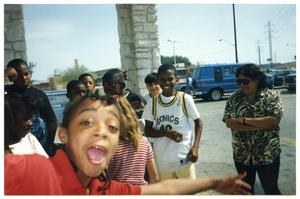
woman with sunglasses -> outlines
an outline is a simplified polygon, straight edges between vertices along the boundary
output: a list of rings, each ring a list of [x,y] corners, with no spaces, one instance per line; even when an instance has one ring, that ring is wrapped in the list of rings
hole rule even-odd
[[[281,194],[278,185],[278,181],[280,162],[280,153],[279,124],[282,114],[283,107],[278,91],[267,89],[267,79],[265,74],[261,71],[259,67],[254,64],[245,64],[236,69],[236,76],[240,89],[234,93],[228,98],[225,109],[223,120],[232,132],[232,136],[233,156],[236,169],[238,173],[246,172],[247,174],[244,180],[252,186],[252,194],[254,194],[254,186],[257,173],[265,193],[266,194],[278,195]]]

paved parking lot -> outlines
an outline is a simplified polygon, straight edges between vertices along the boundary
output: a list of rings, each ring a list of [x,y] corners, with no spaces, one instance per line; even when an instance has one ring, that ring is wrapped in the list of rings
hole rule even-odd
[[[200,147],[200,154],[198,162],[196,164],[197,177],[220,176],[235,175],[236,171],[233,162],[231,142],[231,132],[222,121],[223,113],[226,101],[226,99],[215,102],[205,102],[195,98],[196,105],[201,115],[204,125]],[[283,195],[296,195],[296,148],[295,144],[296,132],[296,94],[287,92],[283,88],[280,91],[284,107],[284,115],[280,124],[281,147],[282,149],[279,182],[279,187]],[[264,193],[262,189],[258,177],[257,179],[255,189],[255,194],[259,195]],[[211,190],[200,194],[218,194],[212,191]]]

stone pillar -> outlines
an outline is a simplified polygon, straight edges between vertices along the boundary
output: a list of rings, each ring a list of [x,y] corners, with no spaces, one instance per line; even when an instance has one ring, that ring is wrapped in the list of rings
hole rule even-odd
[[[25,31],[24,26],[23,7],[22,5],[14,4],[5,4],[4,7],[5,12],[4,29],[4,41],[5,39],[4,48],[5,52],[4,59],[4,65],[5,65],[12,59],[17,58],[21,58],[27,61],[26,50]]]
[[[116,6],[118,18],[118,29],[120,46],[121,64],[123,70],[128,70],[128,78],[127,87],[138,93],[143,94],[147,93],[145,82],[144,84],[144,79],[147,74],[151,72],[156,71],[160,64],[160,57],[158,36],[157,13],[156,6],[153,4],[117,4]]]

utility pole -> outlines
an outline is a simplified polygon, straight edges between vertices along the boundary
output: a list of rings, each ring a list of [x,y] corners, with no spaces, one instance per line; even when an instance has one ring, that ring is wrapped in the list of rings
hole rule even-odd
[[[268,61],[270,61],[270,66],[271,68],[273,64],[272,53],[272,42],[271,27],[271,23],[272,22],[268,21],[268,33],[269,47],[269,57]]]
[[[233,15],[234,29],[234,39],[235,43],[234,41],[235,49],[235,53],[236,63],[238,63],[238,58],[237,43],[236,31],[236,27],[235,12],[235,6],[236,5],[232,4],[233,10]]]
[[[260,52],[261,54],[260,50],[260,46],[259,42],[260,42],[258,39],[257,43],[258,47],[258,57],[259,65],[261,65],[261,55]]]

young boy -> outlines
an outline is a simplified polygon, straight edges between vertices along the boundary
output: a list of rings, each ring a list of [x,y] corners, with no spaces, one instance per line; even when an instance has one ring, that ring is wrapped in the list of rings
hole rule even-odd
[[[151,141],[153,142],[153,148],[161,179],[162,180],[173,178],[185,178],[196,179],[194,163],[198,160],[198,156],[199,146],[202,129],[202,121],[195,105],[193,99],[190,95],[175,91],[175,86],[178,81],[176,69],[173,65],[163,64],[158,68],[158,83],[162,89],[162,93],[152,99],[152,102],[147,103],[142,117],[146,120],[145,131],[146,137],[151,137]],[[189,120],[190,119],[194,120],[195,126],[195,137],[193,142],[192,129]]]
[[[93,74],[85,73],[83,74],[82,74],[78,77],[78,81],[79,80],[85,85],[86,89],[87,92],[89,93],[98,92],[94,89],[96,88],[95,80],[93,76],[91,75]]]
[[[87,93],[87,90],[85,85],[79,80],[72,80],[68,82],[67,87],[67,91],[66,95],[69,100],[69,101],[73,101],[75,99],[80,96],[82,96]]]
[[[154,96],[158,96],[161,92],[161,89],[157,82],[157,74],[155,73],[150,73],[145,77],[144,81],[146,85],[146,87],[148,91],[148,92],[144,97],[147,103],[152,100],[153,95]]]
[[[145,103],[145,99],[140,95],[134,92],[129,89],[126,89],[126,85],[125,83],[126,77],[126,73],[122,71],[119,69],[110,69],[103,75],[102,84],[103,82],[104,93],[107,95],[118,95],[123,96],[130,102],[133,97],[137,97],[141,99],[142,103],[146,104]]]

